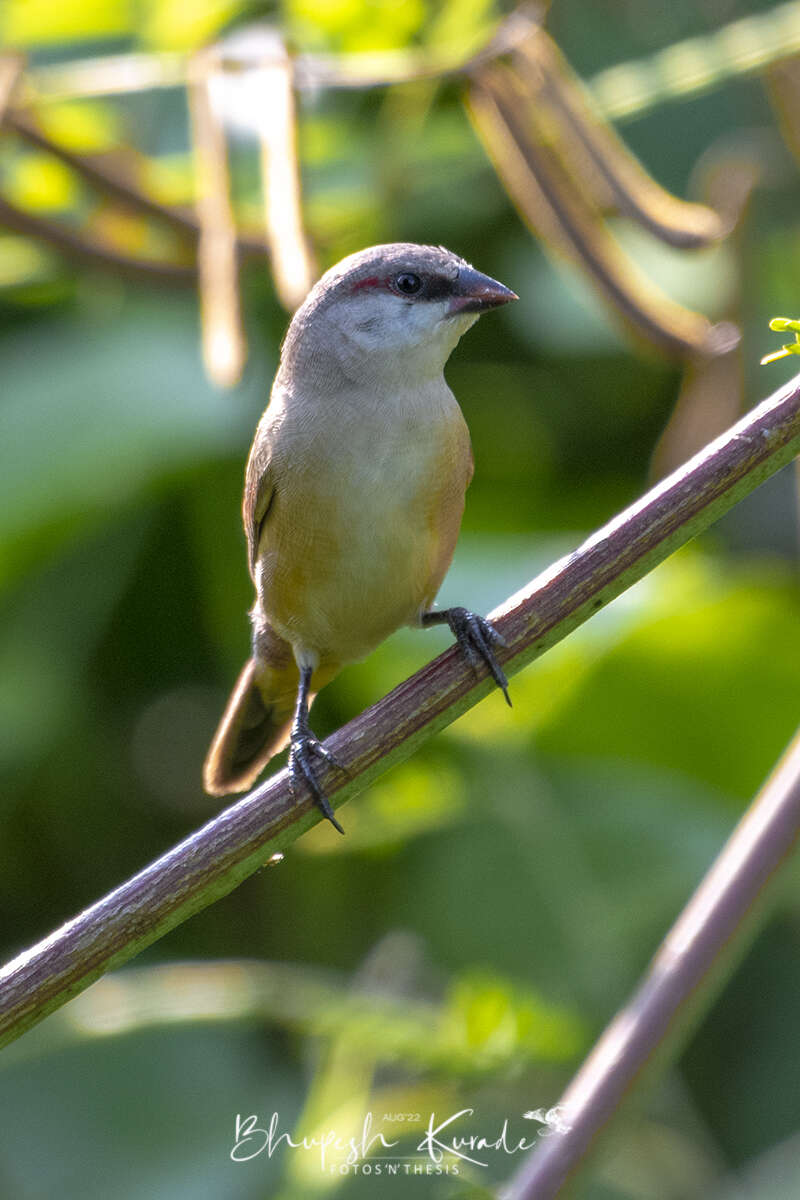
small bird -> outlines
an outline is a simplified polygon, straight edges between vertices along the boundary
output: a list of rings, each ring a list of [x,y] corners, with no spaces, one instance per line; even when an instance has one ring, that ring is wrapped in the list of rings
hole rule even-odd
[[[316,775],[319,760],[340,765],[309,728],[309,708],[316,694],[347,663],[364,658],[397,627],[447,624],[474,668],[484,662],[508,701],[507,681],[492,648],[503,641],[488,621],[461,607],[433,611],[433,603],[453,556],[473,467],[470,437],[461,410],[442,372],[461,335],[487,310],[518,298],[515,293],[444,248],[398,243],[374,246],[345,258],[320,278],[290,322],[267,409],[259,422],[246,468],[243,517],[256,600],[251,612],[252,652],[239,676],[203,765],[205,790],[216,795],[247,789],[288,739],[292,790],[305,783],[325,817],[343,833]]]

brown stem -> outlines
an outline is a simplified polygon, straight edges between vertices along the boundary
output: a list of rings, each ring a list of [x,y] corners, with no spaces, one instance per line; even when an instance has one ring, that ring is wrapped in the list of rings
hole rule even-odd
[[[730,325],[711,326],[707,319],[670,299],[650,282],[610,235],[590,197],[581,193],[547,142],[546,130],[536,128],[536,108],[526,109],[526,86],[512,71],[495,64],[475,73],[469,97],[470,114],[499,175],[523,219],[541,236],[585,271],[599,291],[632,330],[668,352],[679,355],[724,353],[737,343],[739,333]]]
[[[545,4],[522,3],[499,23],[488,42],[468,57],[454,57],[451,53],[408,48],[396,51],[362,52],[346,55],[298,54],[295,60],[296,84],[301,91],[323,88],[366,89],[423,80],[464,76],[475,67],[512,50],[542,18]],[[44,101],[70,98],[128,94],[160,88],[177,88],[186,85],[187,57],[177,52],[163,52],[159,54],[124,54],[39,66],[28,73],[30,97]],[[225,66],[234,71],[255,67],[253,55],[242,49],[227,48],[224,42],[217,44],[224,53]],[[247,44],[237,37],[239,48]]]
[[[634,1080],[668,1034],[671,1025],[729,947],[729,941],[746,920],[754,903],[787,854],[793,849],[800,829],[800,736],[799,732],[658,950],[637,990],[608,1026],[564,1094],[557,1108],[564,1131],[538,1144],[504,1193],[505,1200],[549,1200],[559,1194],[568,1174],[578,1165],[598,1131],[611,1117]]]
[[[0,1044],[10,1041],[110,969],[124,962],[184,920],[226,894],[321,817],[308,796],[293,800],[287,770],[283,770],[149,866],[0,971]],[[510,599],[491,617],[508,644],[498,654],[508,675],[513,675],[705,528],[800,452],[800,379],[799,375],[681,468]],[[347,769],[346,777],[335,767],[322,771],[321,782],[333,804],[337,807],[489,693],[494,685],[484,674],[479,680],[454,646],[331,737],[328,747]]]
[[[80,263],[88,263],[134,279],[154,280],[181,285],[193,285],[197,280],[196,266],[126,254],[109,245],[60,223],[26,212],[0,196],[0,225],[48,244],[69,258]]]
[[[1,123],[33,146],[51,154],[77,173],[93,188],[117,201],[126,207],[169,226],[195,244],[200,236],[200,220],[191,209],[162,204],[146,194],[132,179],[136,156],[120,148],[112,154],[79,154],[53,140],[37,123],[32,111],[12,107],[6,113]],[[239,233],[237,240],[239,254],[264,256],[269,252],[266,243],[261,237]]]

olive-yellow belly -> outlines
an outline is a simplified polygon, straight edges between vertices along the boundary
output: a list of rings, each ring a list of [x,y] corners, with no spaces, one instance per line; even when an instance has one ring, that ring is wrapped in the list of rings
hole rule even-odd
[[[342,663],[362,658],[400,625],[416,623],[421,612],[432,604],[452,557],[464,508],[464,496],[471,472],[469,438],[459,409],[455,407],[421,431],[414,428],[384,429],[382,438],[372,445],[352,441],[335,455],[316,442],[295,451],[295,463],[276,478],[276,491],[260,547],[256,578],[261,608],[274,629],[294,647],[296,654],[317,664]]]

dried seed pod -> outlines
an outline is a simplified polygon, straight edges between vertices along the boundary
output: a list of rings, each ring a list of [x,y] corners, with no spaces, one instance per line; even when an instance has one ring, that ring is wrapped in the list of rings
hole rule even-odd
[[[556,45],[543,31],[537,30],[516,48],[511,60],[513,68],[524,86],[528,79],[537,99],[536,107],[528,106],[526,111],[541,123],[541,105],[545,106],[564,135],[555,142],[567,163],[572,159],[578,177],[586,175],[586,159],[590,165],[589,179],[598,175],[620,210],[665,243],[681,248],[701,247],[720,239],[729,231],[730,225],[708,206],[684,201],[670,193],[655,181],[623,143],[611,126],[596,114],[579,79],[571,69]]]
[[[528,122],[524,119],[518,78],[507,68],[496,65],[476,71],[469,97],[469,110],[477,130],[514,203],[527,223],[549,246],[581,267],[633,331],[673,355],[725,353],[738,342],[738,331],[727,322],[714,327],[707,318],[673,301],[647,280],[606,229],[597,207],[568,173],[552,146],[535,138]]]
[[[219,60],[212,50],[195,55],[190,65],[188,90],[197,185],[197,208],[200,230],[198,246],[198,265],[202,334],[203,358],[209,377],[221,387],[231,387],[239,380],[246,358],[247,347],[242,324],[239,298],[236,227],[230,193],[230,183],[224,125],[215,101],[214,86],[220,72]]]

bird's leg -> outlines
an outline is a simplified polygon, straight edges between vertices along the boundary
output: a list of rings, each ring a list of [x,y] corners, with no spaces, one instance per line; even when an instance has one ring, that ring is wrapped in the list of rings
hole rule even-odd
[[[476,669],[484,663],[498,686],[502,691],[510,707],[511,701],[508,692],[508,681],[492,649],[493,645],[506,645],[505,640],[489,621],[462,607],[454,607],[440,611],[431,611],[421,614],[421,625],[447,624],[457,641],[469,663]]]
[[[334,814],[330,804],[317,779],[313,760],[315,756],[340,768],[344,769],[334,756],[314,735],[309,726],[308,698],[313,668],[304,665],[301,669],[294,717],[290,737],[289,769],[292,795],[296,795],[298,783],[305,782],[322,813],[341,834],[345,833]]]

